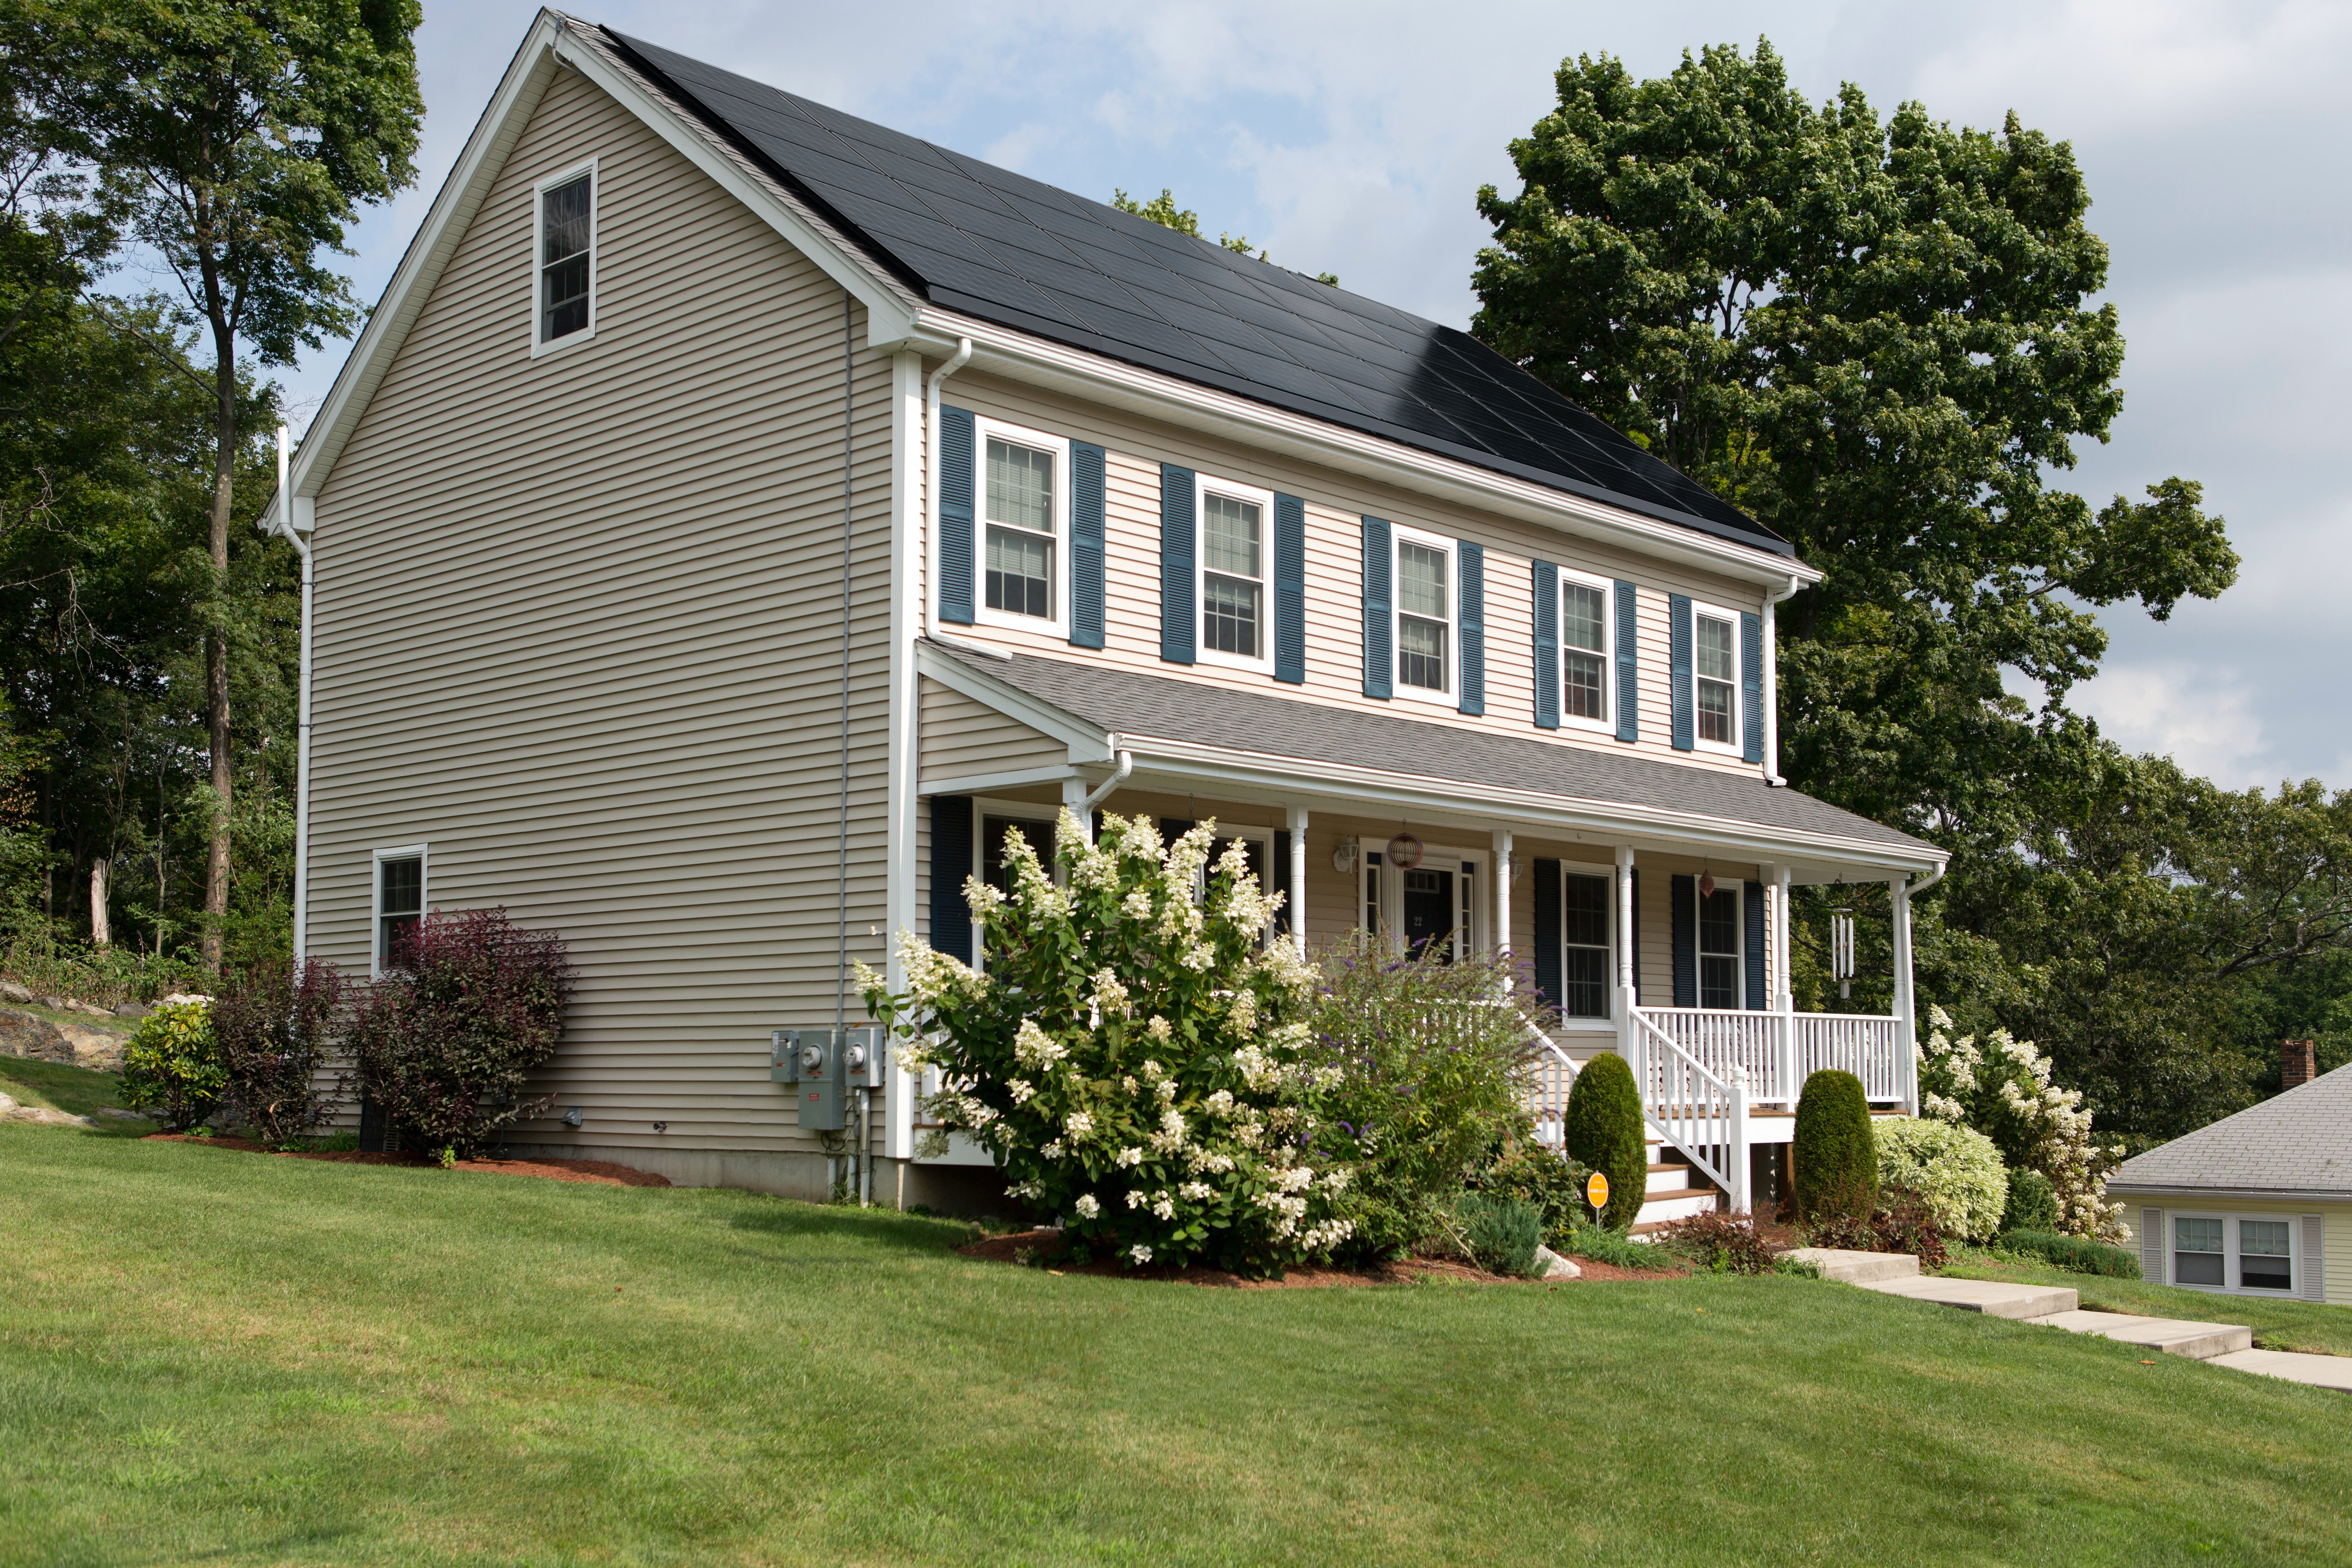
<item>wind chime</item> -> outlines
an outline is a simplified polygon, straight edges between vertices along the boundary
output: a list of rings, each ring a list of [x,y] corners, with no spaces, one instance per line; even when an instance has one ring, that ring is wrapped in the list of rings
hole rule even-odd
[[[1853,913],[1850,908],[1834,910],[1831,915],[1830,945],[1832,974],[1839,983],[1839,994],[1842,1000],[1850,999],[1851,982],[1855,973],[1855,930]]]

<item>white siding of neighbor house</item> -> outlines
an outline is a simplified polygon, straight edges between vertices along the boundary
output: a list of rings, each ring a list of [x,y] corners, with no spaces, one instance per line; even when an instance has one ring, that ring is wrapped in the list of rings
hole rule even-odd
[[[945,401],[977,413],[1104,446],[1107,453],[1107,646],[1100,653],[1072,648],[1062,638],[984,626],[948,627],[959,637],[1047,656],[1110,662],[1156,675],[1223,686],[1253,686],[1276,695],[1649,756],[1695,767],[1747,771],[1754,765],[1717,752],[1675,751],[1672,746],[1668,595],[1680,594],[1732,611],[1760,612],[1760,590],[1749,584],[1530,525],[1450,507],[1380,484],[968,370],[946,383]],[[1302,497],[1307,519],[1307,682],[1299,687],[1223,666],[1171,664],[1160,659],[1160,464],[1165,461],[1233,481]],[[1361,519],[1368,513],[1396,525],[1478,543],[1485,549],[1485,717],[1465,717],[1444,706],[1400,697],[1384,701],[1363,694],[1361,611]],[[1534,728],[1532,563],[1537,559],[1636,585],[1640,738],[1633,748],[1587,730]]]
[[[531,1137],[648,1153],[682,1143],[744,1151],[812,1151],[766,1068],[768,1030],[834,1018],[841,841],[845,295],[811,264],[592,84],[557,72],[319,496],[311,943],[349,973],[367,973],[370,851],[429,843],[431,906],[446,911],[503,905],[518,923],[561,931],[581,976],[578,999],[556,1061],[535,1086],[583,1110],[583,1130],[531,1122]],[[890,363],[866,350],[863,310],[848,325],[856,360],[848,922],[850,957],[880,963],[889,581]],[[593,155],[600,162],[595,338],[533,359],[533,182]]]

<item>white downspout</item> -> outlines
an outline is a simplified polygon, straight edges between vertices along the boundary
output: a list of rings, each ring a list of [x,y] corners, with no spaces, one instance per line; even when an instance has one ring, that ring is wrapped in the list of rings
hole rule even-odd
[[[1776,605],[1793,596],[1802,586],[1799,579],[1790,577],[1784,589],[1765,595],[1762,607],[1762,631],[1764,704],[1763,777],[1769,787],[1786,787],[1787,781],[1779,773]]]
[[[297,816],[292,921],[292,952],[298,971],[307,955],[308,878],[311,730],[313,560],[311,547],[299,535],[292,522],[293,500],[289,488],[290,435],[283,424],[278,429],[278,486],[277,518],[270,531],[281,533],[295,549],[301,563],[299,640]]]
[[[1077,802],[1074,809],[1083,828],[1088,826],[1094,810],[1132,774],[1133,763],[1131,751],[1120,750],[1116,752],[1117,764],[1114,772],[1098,786]],[[1091,842],[1091,828],[1087,827],[1088,837]]]

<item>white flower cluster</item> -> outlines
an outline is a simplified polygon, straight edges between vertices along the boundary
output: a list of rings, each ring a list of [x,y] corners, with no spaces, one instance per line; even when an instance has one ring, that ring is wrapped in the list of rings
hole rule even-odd
[[[1183,1113],[1171,1106],[1163,1110],[1159,1128],[1150,1137],[1150,1142],[1155,1152],[1168,1152],[1183,1147],[1188,1135],[1188,1125]]]
[[[1100,1210],[1099,1201],[1092,1194],[1082,1194],[1074,1201],[1073,1209],[1083,1218],[1091,1220],[1098,1216]]]
[[[1024,1018],[1016,1029],[1014,1047],[1015,1060],[1022,1066],[1048,1072],[1065,1061],[1069,1054],[1067,1047],[1045,1034],[1033,1018]]]
[[[1035,1094],[1035,1088],[1027,1079],[1015,1079],[1008,1081],[1007,1089],[1016,1106],[1024,1105]]]
[[[1189,1201],[1197,1202],[1206,1201],[1214,1195],[1214,1189],[1206,1184],[1194,1180],[1183,1184],[1177,1189],[1180,1194]]]
[[[1150,1264],[1154,1255],[1153,1250],[1149,1245],[1137,1242],[1129,1249],[1129,1254],[1137,1265]]]
[[[1069,1138],[1077,1139],[1087,1136],[1094,1130],[1094,1121],[1090,1112],[1079,1110],[1069,1114],[1065,1122],[1065,1131]]]
[[[2029,1146],[2025,1163],[2049,1177],[2057,1196],[2062,1231],[2113,1241],[2128,1238],[2122,1205],[2105,1197],[2105,1174],[2123,1155],[2121,1147],[2099,1148],[2092,1140],[2092,1113],[2082,1108],[2080,1092],[2052,1085],[2052,1064],[2032,1041],[2018,1041],[2005,1029],[1996,1030],[1984,1048],[1971,1037],[1950,1037],[1951,1019],[1940,1007],[1930,1006],[1930,1037],[1921,1051],[1922,1109],[1928,1117],[1962,1125],[1969,1121],[1969,1097],[1976,1099],[1988,1116],[2006,1115],[2025,1129]],[[1989,1089],[1999,1109],[1981,1104]]]
[[[1138,1146],[1128,1146],[1121,1149],[1115,1158],[1115,1164],[1124,1168],[1139,1167],[1144,1159],[1144,1150]]]

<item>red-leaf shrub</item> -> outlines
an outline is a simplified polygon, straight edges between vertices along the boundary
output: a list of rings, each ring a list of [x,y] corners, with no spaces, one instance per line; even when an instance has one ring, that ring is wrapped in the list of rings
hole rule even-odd
[[[339,970],[317,959],[307,960],[298,973],[289,960],[275,958],[247,967],[230,981],[211,1006],[212,1026],[227,1079],[221,1099],[234,1121],[257,1128],[265,1142],[282,1142],[305,1135],[327,1119],[334,1097],[320,1092],[319,1080],[331,1026],[346,997],[347,986]]]
[[[1664,1228],[1654,1245],[1680,1255],[1712,1272],[1759,1275],[1772,1272],[1775,1256],[1769,1243],[1755,1230],[1750,1215],[1706,1212],[1686,1217]]]
[[[497,909],[425,917],[403,949],[404,966],[376,984],[353,1010],[345,1036],[363,1090],[376,1100],[406,1145],[469,1158],[484,1150],[503,1128],[544,1111],[552,1099],[519,1100],[526,1075],[553,1056],[573,982],[564,943],[555,933],[518,929]]]

